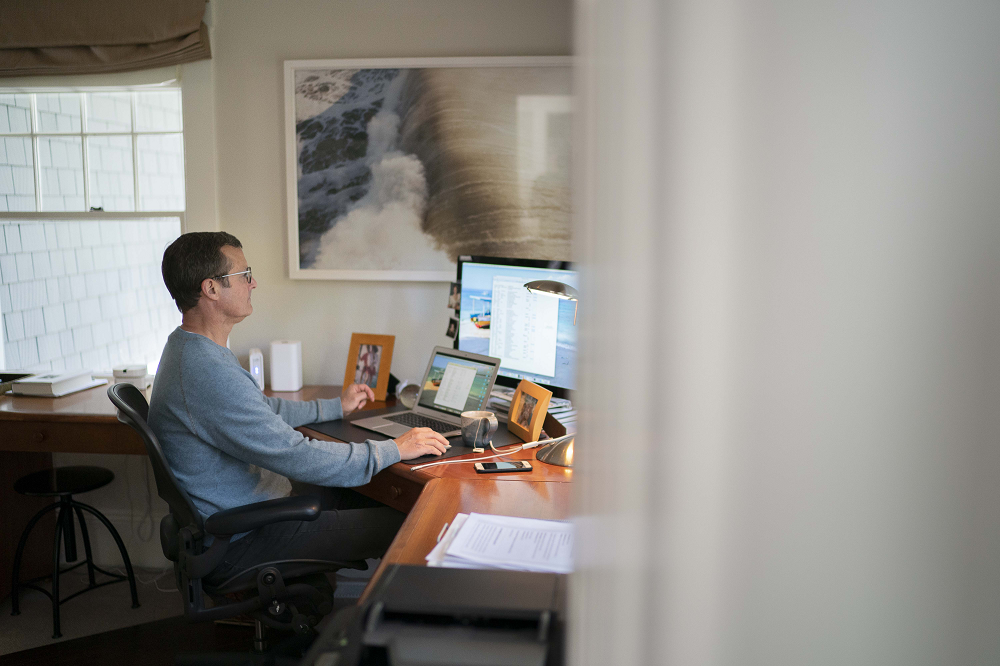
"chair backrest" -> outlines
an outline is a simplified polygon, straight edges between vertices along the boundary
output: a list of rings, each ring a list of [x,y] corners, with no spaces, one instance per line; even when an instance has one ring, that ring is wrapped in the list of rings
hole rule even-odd
[[[203,520],[189,496],[180,485],[168,464],[157,438],[147,424],[149,406],[143,394],[133,385],[125,383],[111,385],[107,392],[109,397],[118,410],[118,420],[134,429],[142,438],[153,468],[158,495],[167,502],[178,530],[189,526],[200,536],[203,532]],[[161,539],[165,536],[161,532]]]

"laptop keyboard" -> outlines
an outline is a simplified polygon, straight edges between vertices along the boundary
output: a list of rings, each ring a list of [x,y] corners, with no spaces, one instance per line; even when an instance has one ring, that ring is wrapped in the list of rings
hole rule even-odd
[[[427,427],[439,433],[445,433],[460,430],[459,426],[427,417],[411,412],[407,412],[396,415],[386,415],[384,418],[399,424],[410,427]]]

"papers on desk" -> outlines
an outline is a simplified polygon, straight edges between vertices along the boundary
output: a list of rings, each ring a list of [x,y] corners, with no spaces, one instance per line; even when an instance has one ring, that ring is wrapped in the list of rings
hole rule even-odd
[[[568,434],[575,434],[576,428],[577,413],[569,399],[551,397],[547,412],[566,428]],[[514,388],[494,386],[488,402],[488,408],[494,411],[505,419],[509,419],[510,404],[515,392]]]
[[[459,513],[436,546],[426,557],[429,566],[435,567],[481,569],[500,569],[535,572],[568,573],[572,572],[573,542],[573,526],[569,522],[510,517],[475,513],[466,514]]]

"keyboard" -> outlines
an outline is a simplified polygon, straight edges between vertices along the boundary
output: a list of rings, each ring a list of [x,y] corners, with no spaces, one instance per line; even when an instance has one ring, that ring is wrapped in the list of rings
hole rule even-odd
[[[461,430],[459,426],[442,421],[427,417],[411,412],[406,412],[396,415],[386,415],[384,418],[399,424],[410,427],[426,427],[442,434]]]

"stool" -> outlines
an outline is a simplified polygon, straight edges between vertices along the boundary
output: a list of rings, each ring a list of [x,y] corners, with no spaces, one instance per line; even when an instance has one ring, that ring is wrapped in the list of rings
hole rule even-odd
[[[59,501],[40,510],[25,527],[17,547],[12,576],[12,615],[19,615],[19,588],[26,587],[40,591],[51,599],[53,611],[53,638],[61,637],[59,608],[61,604],[92,589],[127,580],[131,588],[132,608],[139,608],[134,574],[127,552],[118,532],[106,517],[91,506],[73,500],[72,495],[94,490],[109,484],[114,478],[114,474],[106,468],[87,466],[71,466],[36,472],[18,479],[14,485],[15,491],[26,496],[58,497]],[[44,576],[25,582],[19,582],[19,572],[24,548],[31,530],[45,514],[58,508],[53,551],[52,592],[33,584],[49,576]],[[115,541],[121,554],[127,574],[123,576],[106,571],[94,565],[88,532],[83,514],[84,510],[93,515],[108,529]],[[89,586],[63,599],[59,599],[59,576],[84,564],[88,567]],[[78,559],[73,515],[75,511],[79,524],[85,551],[85,561],[60,570],[60,541],[64,544],[66,562],[74,562]],[[99,584],[95,582],[95,570],[113,579]]]

